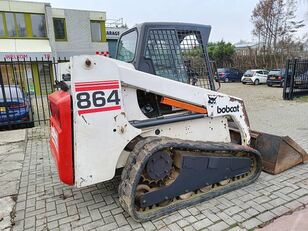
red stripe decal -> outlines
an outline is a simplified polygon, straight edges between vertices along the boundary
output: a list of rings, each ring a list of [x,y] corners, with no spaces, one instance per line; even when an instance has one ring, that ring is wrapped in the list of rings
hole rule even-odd
[[[94,109],[79,110],[78,113],[80,115],[85,114],[98,112],[102,112],[114,110],[120,110],[121,108],[121,106],[109,106],[109,107],[93,108]]]
[[[84,91],[102,90],[115,89],[119,89],[119,85],[103,85],[99,86],[86,86],[76,87],[75,91],[77,92]]]
[[[75,86],[91,84],[104,84],[117,83],[120,81],[116,80],[109,80],[107,81],[98,81],[84,82],[79,82],[75,83]]]
[[[112,82],[114,83],[97,83],[89,84],[75,85],[75,87],[79,87],[94,86],[104,86],[113,85],[117,85],[120,83],[116,82]]]

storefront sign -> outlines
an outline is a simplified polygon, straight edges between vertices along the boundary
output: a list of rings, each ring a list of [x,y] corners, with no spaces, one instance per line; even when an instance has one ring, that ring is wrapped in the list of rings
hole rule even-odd
[[[121,33],[122,33],[128,29],[126,28],[106,28],[106,33],[107,39],[118,39],[120,37]]]
[[[51,53],[35,52],[20,53],[18,52],[10,53],[0,52],[0,60],[6,59],[8,61],[26,60],[30,60],[30,57],[33,62],[37,57],[38,60],[42,60],[42,57],[44,61],[53,59],[52,58],[52,54]]]
[[[120,35],[120,31],[107,31],[107,35],[119,36]]]

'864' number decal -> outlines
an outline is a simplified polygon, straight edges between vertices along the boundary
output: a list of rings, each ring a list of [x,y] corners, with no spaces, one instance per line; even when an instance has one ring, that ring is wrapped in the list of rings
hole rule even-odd
[[[76,99],[78,111],[78,115],[84,114],[109,111],[116,110],[120,110],[121,108],[120,104],[119,81],[117,80],[111,80],[109,81],[103,81],[83,82],[75,83]]]

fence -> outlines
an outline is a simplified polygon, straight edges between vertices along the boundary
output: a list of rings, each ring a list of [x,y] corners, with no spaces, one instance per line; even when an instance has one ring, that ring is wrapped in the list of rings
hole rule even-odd
[[[30,127],[41,124],[47,124],[50,114],[48,99],[48,95],[54,91],[54,80],[57,73],[57,63],[66,61],[65,59],[61,60],[38,58],[33,59],[8,59],[0,60],[0,129],[12,129],[22,127]]]
[[[308,95],[308,60],[299,60],[295,59],[293,60],[289,60],[287,61],[286,70],[283,93],[283,99],[286,100],[291,100],[295,97],[303,96],[304,95]]]

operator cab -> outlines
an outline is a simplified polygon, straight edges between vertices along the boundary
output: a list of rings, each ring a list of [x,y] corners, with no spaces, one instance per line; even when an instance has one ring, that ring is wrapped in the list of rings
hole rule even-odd
[[[143,23],[123,33],[120,38],[118,43],[117,50],[116,59],[131,63],[135,66],[135,69],[141,71],[184,83],[190,84],[212,90],[215,90],[213,74],[207,51],[207,45],[211,27],[197,24],[177,23]],[[160,103],[161,97],[157,95],[139,90],[137,90],[138,102],[142,111],[146,116],[151,118],[172,113],[172,107]]]

